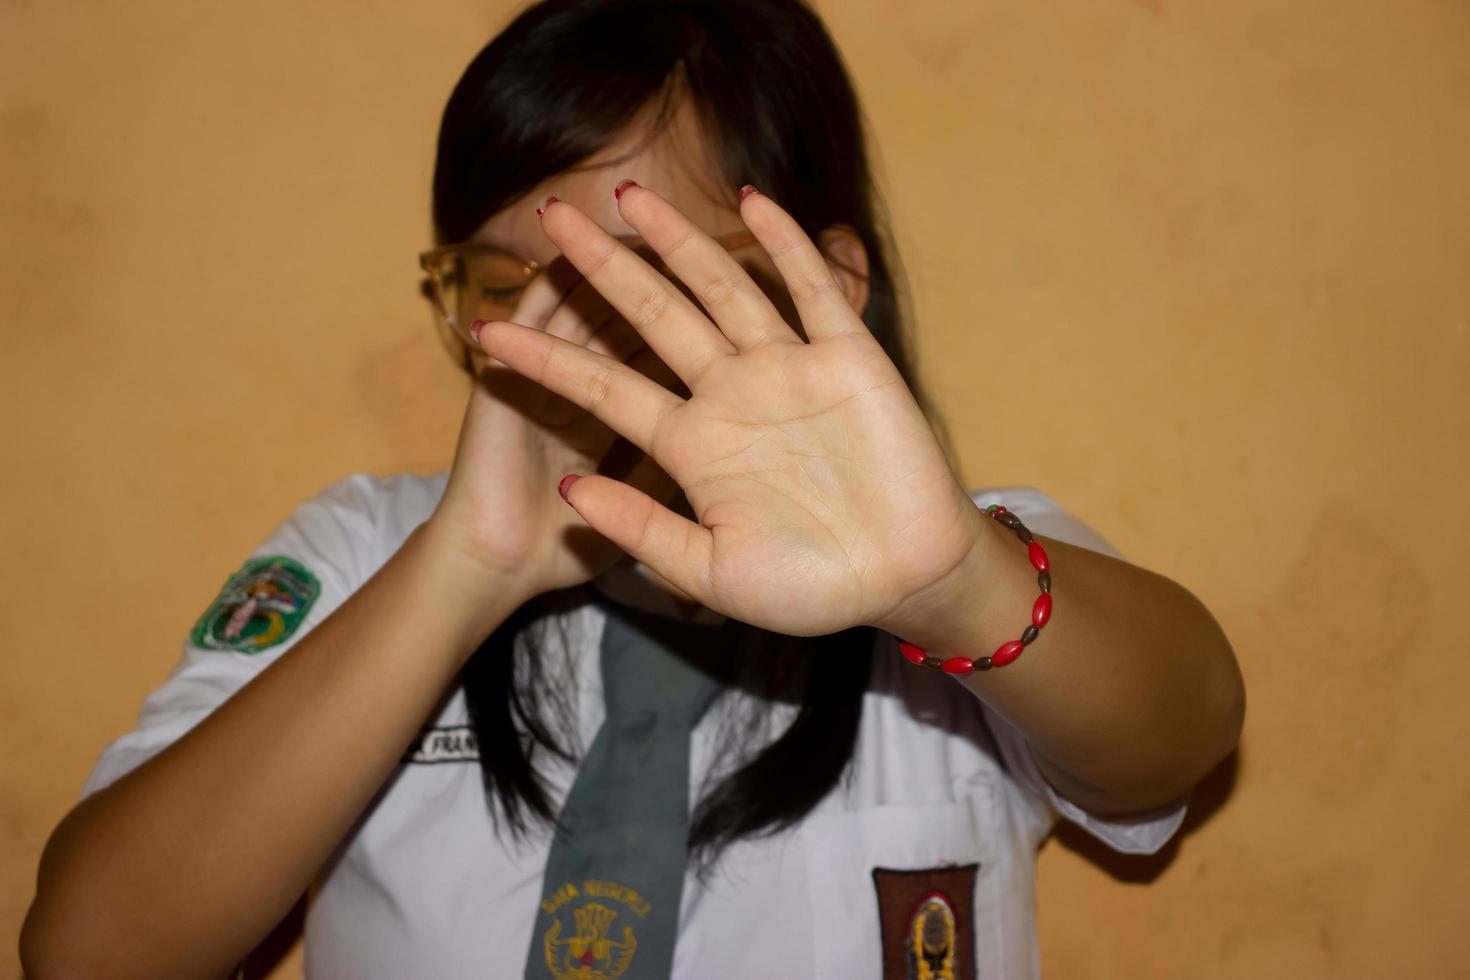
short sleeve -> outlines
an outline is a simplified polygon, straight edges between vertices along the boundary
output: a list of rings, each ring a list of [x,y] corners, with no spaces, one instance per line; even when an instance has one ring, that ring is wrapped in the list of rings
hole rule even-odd
[[[1187,810],[1188,794],[1155,810],[1123,816],[1092,814],[1067,798],[1048,781],[1038,765],[1030,743],[1019,730],[987,705],[983,705],[984,714],[1005,764],[1013,779],[1027,791],[1036,807],[1045,811],[1050,822],[1063,817],[1119,852],[1150,854],[1159,851],[1178,831]],[[1121,559],[1122,555],[1103,536],[1076,517],[1064,511],[1054,499],[1034,487],[1015,486],[972,491],[971,497],[980,508],[1001,503],[1035,533]]]
[[[287,651],[333,611],[371,574],[376,558],[375,501],[381,487],[371,476],[355,475],[336,482],[305,502],[256,549],[226,583],[183,641],[181,657],[164,683],[144,700],[136,727],[107,746],[83,787],[83,798],[100,790],[165,749]]]

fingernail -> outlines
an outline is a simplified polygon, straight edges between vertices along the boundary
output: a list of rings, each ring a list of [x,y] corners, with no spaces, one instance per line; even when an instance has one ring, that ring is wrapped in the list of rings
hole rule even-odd
[[[548,196],[545,200],[542,206],[537,208],[535,213],[538,217],[544,214],[544,210],[559,199],[554,196]]]
[[[739,193],[739,198],[742,202],[751,195],[757,193],[757,189],[754,185],[748,184],[740,188]]]
[[[558,490],[564,501],[570,503],[567,496],[570,488],[580,477],[576,474],[567,474],[561,480],[558,486]]]
[[[614,189],[615,198],[620,199],[623,192],[630,187],[638,186],[635,180],[629,179],[624,179],[618,183]]]
[[[489,321],[481,319],[475,321],[470,325],[469,332],[473,340],[478,344],[481,330]]]

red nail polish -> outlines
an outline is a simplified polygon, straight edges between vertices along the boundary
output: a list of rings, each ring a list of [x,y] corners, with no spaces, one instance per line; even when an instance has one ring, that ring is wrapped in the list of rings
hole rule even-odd
[[[545,210],[559,199],[554,196],[548,196],[545,200],[542,206],[537,208],[535,213],[539,216],[543,215]]]
[[[472,339],[478,344],[481,331],[489,321],[481,319],[475,321],[470,325],[469,330]]]
[[[620,199],[623,192],[630,187],[638,186],[635,180],[629,179],[624,179],[618,183],[614,189],[615,198]]]
[[[559,483],[558,488],[559,493],[565,501],[569,502],[567,495],[571,486],[580,478],[578,474],[568,474],[563,477]]]
[[[754,185],[748,184],[740,188],[739,197],[742,202],[751,195],[757,193],[757,190]]]

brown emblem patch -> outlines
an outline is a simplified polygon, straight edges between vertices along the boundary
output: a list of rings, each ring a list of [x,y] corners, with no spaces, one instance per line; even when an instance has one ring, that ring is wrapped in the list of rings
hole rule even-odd
[[[883,976],[886,980],[976,980],[973,926],[973,895],[979,864],[924,869],[902,870],[875,868],[872,873],[878,900],[882,938]]]

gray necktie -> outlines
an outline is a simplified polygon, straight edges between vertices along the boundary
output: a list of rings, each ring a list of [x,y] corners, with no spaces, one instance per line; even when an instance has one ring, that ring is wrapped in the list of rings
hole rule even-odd
[[[670,975],[687,854],[690,732],[720,689],[719,682],[695,664],[721,662],[729,625],[695,625],[604,600],[607,620],[601,643],[601,664],[606,714],[562,806],[547,863],[541,902],[526,961],[525,978],[596,980],[664,980]]]

